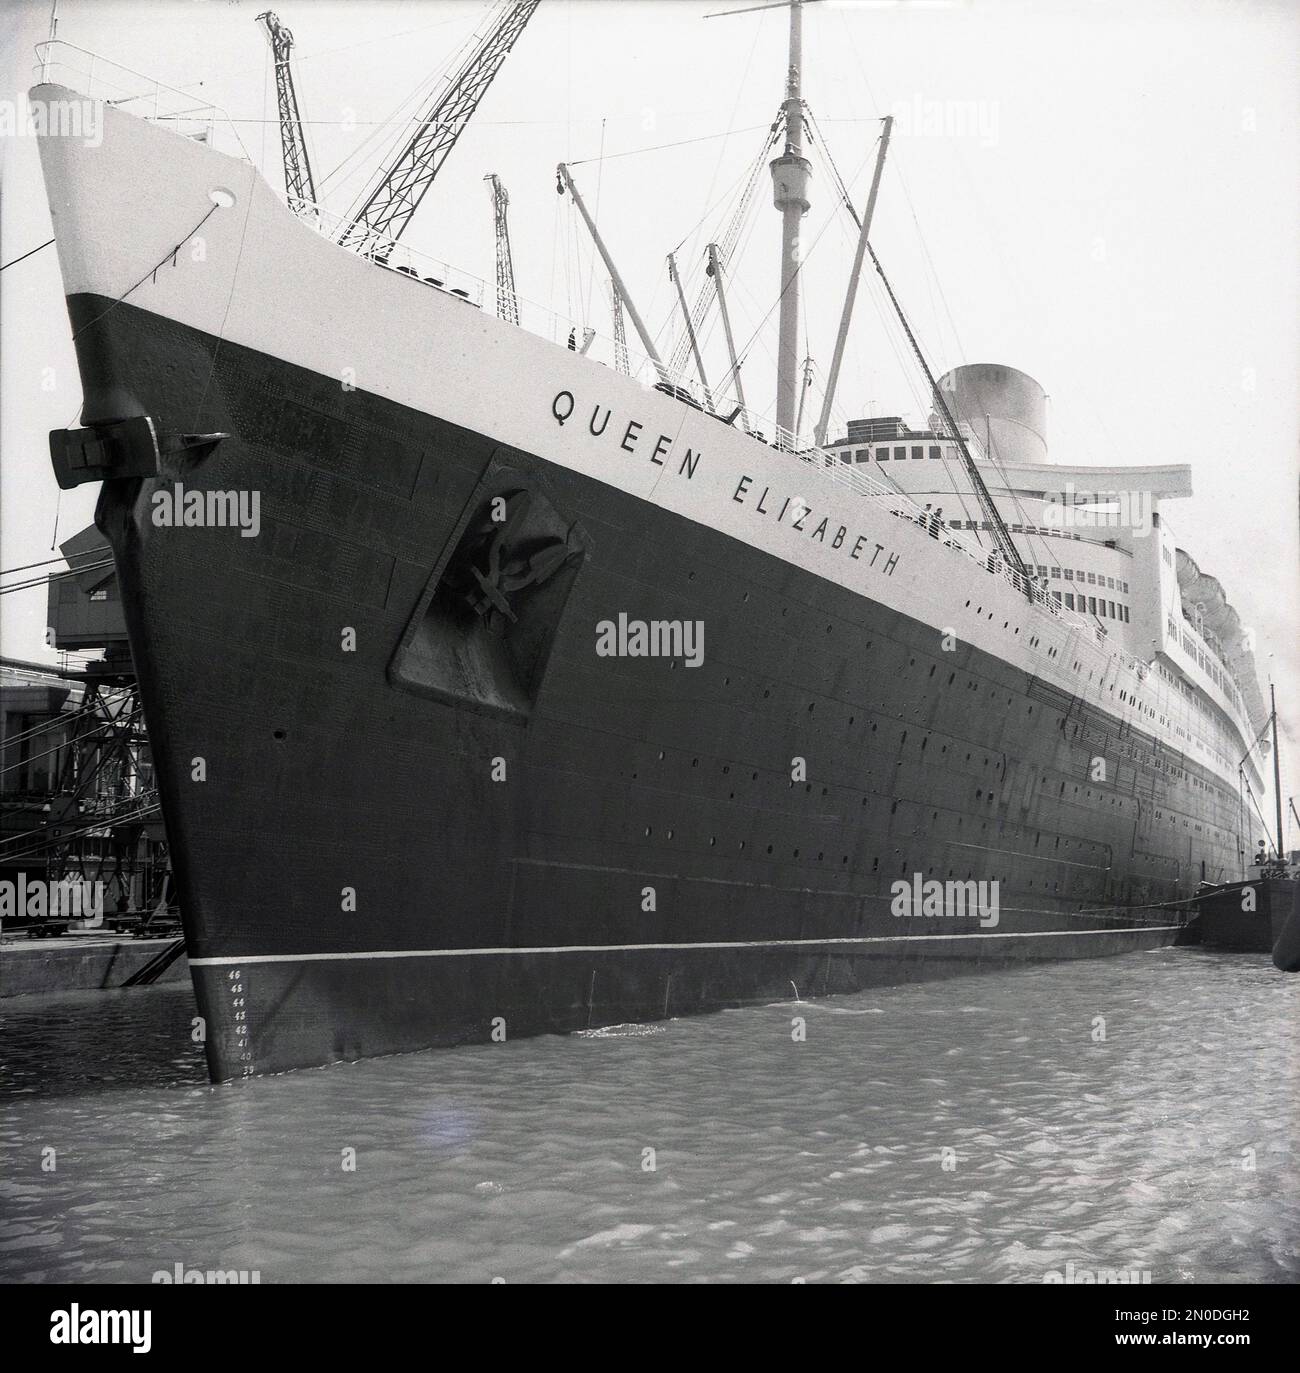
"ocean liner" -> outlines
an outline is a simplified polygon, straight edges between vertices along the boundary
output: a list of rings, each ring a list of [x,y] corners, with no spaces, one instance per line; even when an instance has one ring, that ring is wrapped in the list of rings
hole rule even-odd
[[[376,235],[359,246],[210,141],[105,103],[99,141],[43,135],[40,150],[85,401],[79,428],[50,436],[59,483],[101,482],[96,521],[114,550],[214,1080],[411,1049],[570,1030],[1171,943],[1180,923],[1169,904],[1245,872],[1239,759],[1260,791],[1251,746],[1263,715],[1253,665],[1223,591],[1175,544],[1165,505],[1191,493],[1187,466],[1064,466],[1048,461],[1044,393],[1029,376],[995,363],[959,367],[934,381],[927,423],[882,416],[850,423],[842,436],[797,437],[797,254],[783,251],[777,424],[768,426],[655,359],[637,368],[517,325]],[[807,206],[796,5],[773,188],[789,243]],[[997,916],[940,903],[899,915],[898,885],[916,880],[996,890]],[[233,493],[258,493],[257,537],[201,515],[234,508]],[[41,83],[30,98],[47,106],[82,98],[66,85]],[[1112,519],[1116,495],[1147,501],[1138,518]],[[690,658],[682,626],[701,634]]]

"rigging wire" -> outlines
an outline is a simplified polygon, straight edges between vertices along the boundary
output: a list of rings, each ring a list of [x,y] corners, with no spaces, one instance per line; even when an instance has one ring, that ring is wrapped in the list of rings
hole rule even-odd
[[[0,571],[0,578],[31,569],[65,561],[64,557],[59,557],[1,570]],[[109,545],[104,545],[78,553],[74,553],[71,557],[87,557],[93,554],[106,553],[111,551]],[[78,571],[84,569],[72,569]]]
[[[409,93],[393,106],[388,117],[376,125],[369,134],[330,171],[318,182],[322,187],[331,180],[350,162],[382,136],[385,128],[392,127],[396,130],[378,161],[378,169],[366,179],[362,192],[353,202],[354,209],[369,188],[395,160],[411,125],[420,123],[416,111],[422,109],[438,82],[444,80],[452,62],[458,61],[472,43],[477,29],[477,25],[467,38],[430,71],[425,74]],[[401,119],[396,117],[400,111],[409,107],[411,112]]]
[[[661,151],[722,138],[727,138],[734,134],[756,131],[768,127],[764,125],[754,125],[738,130],[728,130],[723,132],[697,136],[681,140],[612,153],[604,154],[603,160],[607,161],[654,152]],[[586,158],[569,162],[567,165],[571,168],[589,164],[600,159],[594,158]]]
[[[121,717],[105,718],[104,726],[79,740],[68,739],[41,753],[21,759],[0,769],[0,775],[4,775],[58,753],[75,742],[84,744],[95,741],[98,735],[108,736],[110,728],[119,731],[132,724],[142,715],[142,709],[138,707],[133,711]],[[61,723],[74,717],[58,717],[57,723]],[[98,705],[87,709],[98,710]],[[84,713],[86,708],[77,714]],[[7,744],[13,740],[6,740]]]
[[[147,272],[121,295],[96,316],[78,329],[72,336],[73,343],[88,329],[101,320],[117,306],[127,299],[135,290],[158,271],[170,259],[174,261],[183,246],[194,237],[211,216],[220,207],[215,201],[194,227],[186,234]],[[247,197],[251,208],[253,196]],[[246,211],[245,224],[248,220]]]
[[[745,361],[757,338],[759,333],[779,306],[786,293],[798,278],[798,274],[792,274],[761,319],[758,327],[742,349],[738,350],[736,368]],[[833,221],[829,216],[823,222],[812,242],[804,252],[801,259],[801,264],[806,266]],[[729,368],[720,385],[724,385],[730,380],[735,368]]]
[[[0,266],[0,271],[4,270],[24,260],[54,243],[56,239],[52,238],[45,242]]]
[[[900,148],[891,154],[891,167],[896,175],[915,226],[922,253],[949,320],[958,359],[963,362],[967,359],[938,272],[931,255],[909,190],[904,172],[905,157],[899,158]],[[846,14],[841,12],[840,19],[848,49],[856,66],[869,100],[876,109],[880,108],[880,102],[875,95],[865,62],[862,57]],[[857,120],[833,119],[827,122],[861,122]]]
[[[604,165],[603,156],[606,131],[606,120],[602,116],[600,139],[601,156],[599,160],[593,221],[598,227],[600,222],[600,212]],[[584,327],[590,322],[592,291],[596,275],[595,266],[595,257],[594,252],[589,259],[590,266],[587,276],[587,288],[583,322]]]
[[[50,849],[52,843],[62,845],[74,839],[83,838],[107,827],[135,821],[158,812],[161,808],[157,802],[151,802],[136,809],[122,813],[114,812],[98,815],[91,823],[60,835],[55,839],[42,833],[30,848],[3,854],[8,864]],[[0,842],[0,848],[7,844],[32,839],[32,832],[26,832]],[[131,800],[145,800],[157,794],[155,789]]]
[[[715,284],[707,275],[707,265],[695,256],[683,269],[680,260],[677,264],[682,275],[683,293],[692,288],[697,291],[695,303],[691,310],[691,322],[702,342],[710,335],[701,332],[707,319],[711,331],[717,320],[709,312]],[[696,222],[672,251],[676,253],[721,206],[730,203],[737,188],[743,181],[747,185],[733,212],[733,221],[738,215],[747,219],[752,197],[753,169],[748,167],[738,175]],[[684,329],[677,335],[668,363],[670,371],[677,375],[685,367],[690,351],[689,333]],[[671,338],[680,314],[680,307],[670,303],[666,326]],[[719,246],[720,260],[725,271],[729,264],[726,240],[731,237],[730,228]],[[759,155],[756,164],[760,169],[769,143]]]
[[[768,136],[748,170],[744,189],[736,205],[721,241],[718,245],[720,262],[725,272],[730,270],[738,237],[747,225],[758,183],[769,152],[779,136],[782,122],[779,114],[768,130]],[[700,283],[691,313],[692,326],[698,330],[706,317],[716,292],[716,283],[706,275]],[[689,350],[689,332],[685,331],[678,338],[670,356],[669,367],[672,372],[680,372],[686,363]],[[692,268],[692,284],[699,279],[698,273]]]
[[[5,737],[5,748],[38,734],[47,733],[75,721],[81,717],[98,709],[97,705],[82,706],[75,710],[54,717],[44,723]]]
[[[896,364],[924,421],[933,405],[933,398],[926,399],[920,389],[913,367],[907,364],[895,333],[899,326],[892,310],[886,311],[878,284],[874,278],[868,278],[869,291],[895,358]],[[856,231],[860,232],[861,222],[853,203],[848,187],[818,127],[810,143],[840,196],[840,207],[848,214]],[[869,151],[852,179],[856,182],[873,155]]]
[[[84,572],[113,566],[113,560],[110,558],[103,561],[60,572],[55,572],[32,578],[16,584],[0,587],[0,595],[46,585],[53,580],[79,575]]]
[[[359,48],[377,43],[389,43],[398,38],[440,27],[444,27],[449,24],[462,22],[459,16],[451,19],[445,19],[429,24],[370,39],[365,39],[337,47],[299,55],[294,59],[297,64],[345,51],[351,52]]]
[[[936,289],[956,345],[956,355],[961,362],[966,362],[966,354],[939,274],[934,262],[917,212],[908,187],[904,169],[906,158],[896,159],[893,167],[913,222],[927,268],[927,287],[931,295],[931,311],[936,320],[936,328],[939,323],[937,313],[934,308],[933,294]]]
[[[728,136],[735,131],[734,126],[741,99],[748,84],[759,37],[761,32],[761,24],[753,26],[753,34],[743,73],[736,87],[736,93],[727,121]],[[706,203],[710,203],[721,171],[726,146],[725,141],[719,149],[704,199]],[[694,257],[697,251],[698,244],[693,244],[690,256]],[[673,251],[676,252],[686,243],[684,238]]]

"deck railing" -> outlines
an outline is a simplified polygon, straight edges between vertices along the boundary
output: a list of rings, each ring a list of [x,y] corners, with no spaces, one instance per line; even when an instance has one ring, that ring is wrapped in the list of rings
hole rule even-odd
[[[168,126],[180,134],[253,162],[226,110],[190,91],[176,88],[64,40],[52,40],[36,45],[35,81],[66,86],[87,98]]]

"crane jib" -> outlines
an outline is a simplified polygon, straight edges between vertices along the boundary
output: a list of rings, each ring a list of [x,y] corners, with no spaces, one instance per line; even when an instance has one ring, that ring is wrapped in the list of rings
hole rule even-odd
[[[419,119],[417,130],[388,168],[381,170],[363,202],[337,240],[342,244],[363,251],[380,240],[393,243],[400,237],[504,61],[537,8],[541,0],[514,0],[501,8],[447,87]]]

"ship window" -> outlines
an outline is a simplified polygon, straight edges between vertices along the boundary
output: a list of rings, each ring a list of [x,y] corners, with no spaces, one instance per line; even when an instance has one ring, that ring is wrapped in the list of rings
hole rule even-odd
[[[853,455],[851,450],[844,450],[839,455],[840,463],[851,463]]]
[[[1087,571],[1086,578],[1088,584],[1096,584],[1096,579],[1095,574]]]
[[[890,457],[890,450],[886,447],[879,447],[876,451],[876,456],[878,461],[887,461]]]
[[[1129,624],[1129,609],[1126,605],[1124,608],[1123,606],[1124,614],[1124,622]]]
[[[1065,593],[1065,599],[1066,607],[1071,610],[1075,609],[1074,596],[1072,593]]]
[[[856,450],[855,457],[855,461],[860,463],[870,461],[870,449]]]
[[[937,446],[931,446],[929,449],[929,458],[933,460],[935,459],[939,459],[941,455],[940,448]]]
[[[912,445],[911,455],[912,459],[923,459],[925,455],[923,445]]]
[[[1096,598],[1091,596],[1087,597],[1089,613],[1096,614]]]
[[[1108,576],[1106,579],[1106,584],[1108,589],[1115,589],[1115,582],[1113,578]]]
[[[1086,575],[1083,569],[1076,569],[1076,580],[1083,583],[1086,579]]]
[[[1121,588],[1123,593],[1128,595],[1129,589],[1128,583],[1126,581],[1121,583]]]
[[[1059,567],[1051,567],[1051,577],[1055,579],[1060,579],[1062,575],[1062,569]]]
[[[1062,599],[1062,593],[1058,590],[1053,589],[1051,593],[1057,604],[1060,604]]]
[[[899,460],[906,459],[907,455],[907,451],[905,446],[898,446],[894,448],[893,453],[895,460]]]

